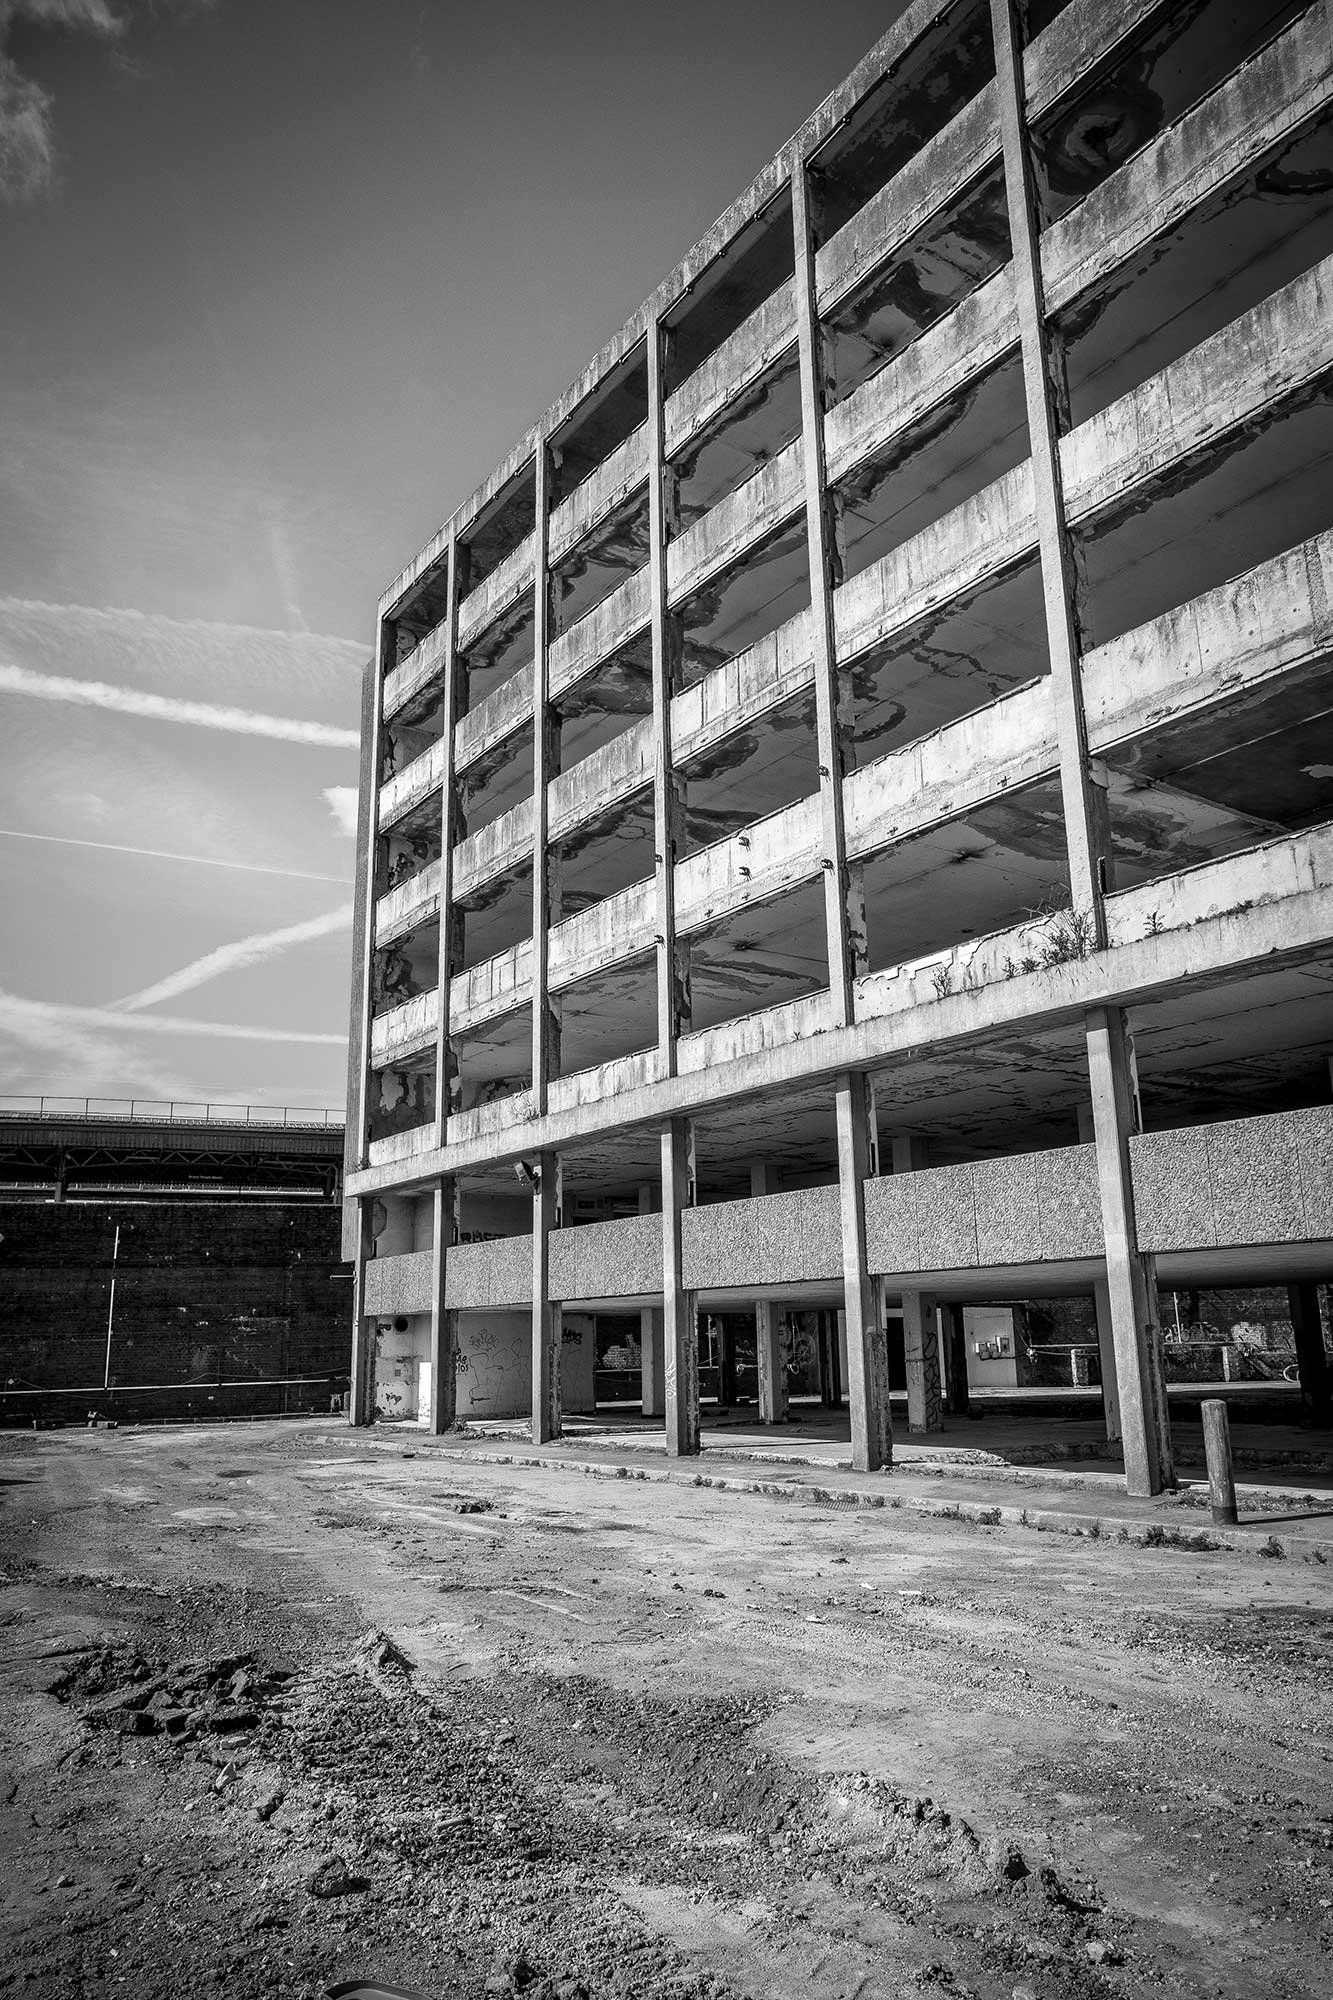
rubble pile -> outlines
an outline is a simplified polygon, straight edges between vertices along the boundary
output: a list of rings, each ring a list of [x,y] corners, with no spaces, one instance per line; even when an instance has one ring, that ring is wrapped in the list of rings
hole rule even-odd
[[[89,1731],[109,1730],[124,1736],[166,1736],[182,1744],[200,1739],[236,1737],[258,1729],[269,1706],[286,1692],[292,1677],[286,1670],[259,1667],[252,1652],[182,1658],[156,1666],[138,1654],[106,1650],[82,1658],[49,1689],[60,1701],[78,1703],[81,1720]]]

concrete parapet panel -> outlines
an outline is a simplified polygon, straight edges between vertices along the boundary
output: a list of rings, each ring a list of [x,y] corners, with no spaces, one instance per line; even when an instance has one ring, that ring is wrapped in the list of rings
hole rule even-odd
[[[1333,1239],[1333,1106],[1287,1114],[1296,1131],[1297,1154],[1307,1235],[1314,1240]]]
[[[1103,1256],[1104,1238],[1095,1145],[1085,1144],[1042,1152],[1031,1156],[1037,1193],[1041,1258],[1057,1260]],[[979,1190],[978,1213],[984,1204]]]
[[[917,1215],[920,1271],[975,1267],[979,1260],[976,1202],[973,1165],[926,1170],[922,1175],[923,1185],[919,1191]]]
[[[1130,1154],[1139,1242],[1145,1250],[1216,1247],[1216,1236],[1203,1129],[1199,1128],[1138,1135],[1130,1139]]]
[[[1300,1240],[1307,1234],[1301,1185],[1297,1135],[1289,1118],[1277,1116],[1230,1122],[1204,1128],[1209,1182],[1213,1206],[1215,1239],[1219,1245]]]
[[[399,1255],[373,1258],[367,1262],[365,1274],[364,1309],[368,1317],[385,1317],[430,1312],[433,1259],[429,1252],[413,1252]]]
[[[1129,1142],[1141,1247],[1153,1252],[1327,1239],[1333,1232],[1333,1106],[1314,1108],[1136,1137]]]
[[[682,1251],[685,1283],[690,1290],[828,1280],[842,1276],[842,1248],[838,1188],[817,1187],[685,1210],[682,1215]]]
[[[647,1214],[558,1230],[550,1236],[550,1285],[553,1298],[568,1301],[657,1295],[662,1291],[662,1220],[660,1214]]]
[[[1037,1177],[1038,1155],[1023,1155],[977,1163],[972,1170],[978,1260],[985,1265],[1027,1262],[1042,1256],[1041,1209]]]
[[[914,1272],[921,1267],[918,1224],[919,1184],[925,1177],[923,1173],[907,1173],[867,1180],[864,1191],[868,1268],[874,1272]]]
[[[529,1234],[452,1246],[446,1256],[445,1305],[449,1310],[531,1304],[532,1291],[532,1242]]]

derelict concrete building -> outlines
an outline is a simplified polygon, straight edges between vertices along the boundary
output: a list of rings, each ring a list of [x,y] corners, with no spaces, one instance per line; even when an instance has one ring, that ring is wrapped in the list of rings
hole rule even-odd
[[[545,1439],[588,1386],[575,1325],[598,1311],[640,1316],[643,1399],[680,1453],[698,1447],[700,1308],[754,1315],[762,1414],[783,1412],[783,1313],[811,1301],[841,1314],[854,1463],[873,1469],[891,1453],[885,1326],[901,1319],[911,1423],[935,1423],[962,1301],[1095,1296],[1107,1407],[1134,1491],[1155,1491],[1171,1472],[1154,1282],[1282,1282],[1304,1301],[1308,1370],[1324,1367],[1312,1283],[1333,1271],[1333,757],[1329,663],[1333,645],[1333,6],[1270,0],[918,0],[384,595],[364,714],[361,876],[347,1183],[356,1297],[356,1416],[413,1408],[432,1426],[508,1399]]]

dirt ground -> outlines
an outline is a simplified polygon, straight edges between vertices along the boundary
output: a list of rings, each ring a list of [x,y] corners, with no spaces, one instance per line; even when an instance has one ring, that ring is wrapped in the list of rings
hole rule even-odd
[[[1031,1531],[1028,1526],[926,1517],[895,1502],[894,1474],[879,1475],[883,1507],[839,1507],[795,1486],[785,1498],[647,1476],[485,1462],[467,1444],[279,1424],[0,1435],[0,1861],[6,1886],[0,1989],[54,1996],[313,1995],[360,1976],[444,1996],[825,2000],[915,1995],[992,2000],[1092,2000],[1111,1995],[1325,1996],[1333,1985],[1333,1567],[1312,1542],[1270,1555]]]

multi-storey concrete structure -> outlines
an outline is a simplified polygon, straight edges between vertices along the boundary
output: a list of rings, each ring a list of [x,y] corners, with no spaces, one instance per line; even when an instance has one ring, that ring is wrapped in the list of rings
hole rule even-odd
[[[457,1391],[485,1356],[485,1406],[530,1409],[536,1437],[555,1432],[578,1360],[570,1315],[641,1314],[644,1400],[680,1453],[698,1445],[698,1308],[754,1314],[763,1415],[783,1411],[782,1312],[809,1304],[841,1314],[854,1463],[873,1469],[890,1455],[885,1325],[901,1319],[912,1424],[933,1424],[964,1301],[1095,1297],[1108,1413],[1136,1491],[1171,1477],[1154,1283],[1289,1283],[1312,1395],[1324,1365],[1313,1282],[1333,1269],[1328,1048],[1333,1037],[1333,738],[1329,718],[1333,521],[1333,6],[1269,0],[919,0],[384,595],[364,717],[362,899],[347,1166],[357,1298],[357,1418],[374,1406],[375,1323],[409,1321],[377,1365],[418,1380],[422,1418],[441,1428],[477,1404]]]

